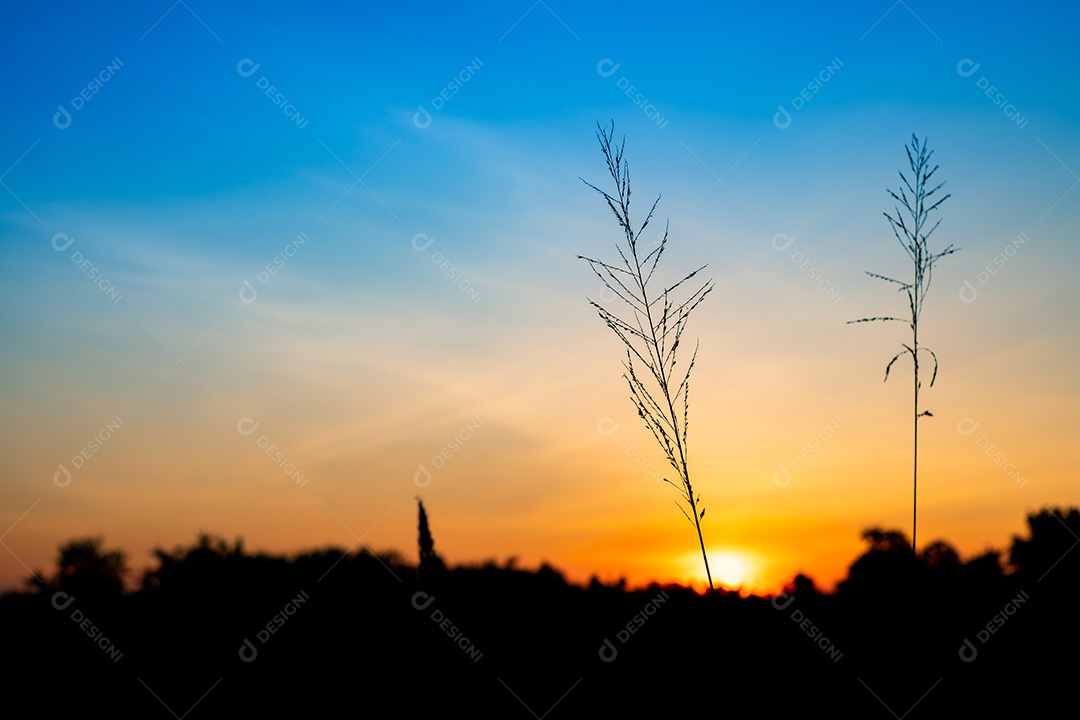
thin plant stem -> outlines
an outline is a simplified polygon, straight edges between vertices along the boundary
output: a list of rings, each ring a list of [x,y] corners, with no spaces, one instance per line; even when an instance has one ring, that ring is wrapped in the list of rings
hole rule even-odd
[[[933,416],[929,411],[920,411],[919,397],[921,389],[919,352],[928,351],[933,361],[933,372],[929,385],[933,386],[938,370],[938,360],[933,351],[919,343],[918,325],[926,295],[930,285],[934,265],[942,258],[959,250],[951,244],[938,253],[930,252],[928,239],[940,223],[940,219],[928,227],[930,216],[950,195],[933,198],[945,183],[933,185],[931,181],[939,166],[930,166],[933,151],[928,150],[925,138],[921,143],[913,133],[910,145],[905,147],[911,173],[911,179],[900,170],[901,185],[898,192],[886,190],[895,202],[894,214],[884,213],[895,236],[913,263],[913,278],[911,282],[905,282],[874,273],[866,272],[872,277],[896,284],[899,292],[905,293],[908,301],[909,315],[905,318],[886,316],[863,318],[848,323],[891,321],[904,323],[911,329],[912,345],[902,344],[902,349],[887,364],[885,374],[886,382],[893,364],[902,356],[909,355],[913,361],[914,379],[913,440],[913,511],[912,552],[917,558],[917,508],[918,440],[919,418]]]
[[[919,374],[917,321],[913,325],[913,346],[916,351],[913,355],[914,374],[913,447],[913,522],[912,545],[913,556],[917,557],[917,488],[918,466],[919,392],[920,388],[919,381]]]
[[[684,515],[694,524],[711,593],[715,592],[701,526],[705,511],[690,479],[688,443],[689,378],[696,360],[697,345],[684,372],[676,376],[677,351],[691,313],[714,287],[711,280],[699,286],[680,301],[675,299],[675,291],[698,274],[704,266],[689,273],[672,285],[656,291],[650,284],[668,240],[667,227],[657,246],[641,248],[640,237],[650,222],[659,200],[655,201],[641,226],[635,228],[630,219],[630,171],[624,157],[625,140],[619,146],[613,143],[614,129],[613,123],[609,131],[597,125],[597,138],[616,189],[613,195],[583,180],[586,185],[603,196],[623,232],[625,244],[615,243],[620,262],[612,263],[580,255],[608,289],[629,311],[619,315],[593,300],[588,300],[607,325],[626,346],[625,377],[635,408],[664,452],[668,462],[678,475],[678,482],[663,478],[679,491],[685,506],[679,505]]]

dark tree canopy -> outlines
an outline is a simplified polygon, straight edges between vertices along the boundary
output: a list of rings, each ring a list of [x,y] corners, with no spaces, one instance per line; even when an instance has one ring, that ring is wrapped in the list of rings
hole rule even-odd
[[[109,598],[123,593],[128,570],[125,555],[120,549],[104,550],[104,538],[99,536],[74,539],[61,545],[58,552],[57,569],[55,576],[46,582],[47,587],[87,598]]]

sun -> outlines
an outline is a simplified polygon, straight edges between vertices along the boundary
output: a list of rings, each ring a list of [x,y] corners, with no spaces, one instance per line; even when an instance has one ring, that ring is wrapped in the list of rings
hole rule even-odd
[[[731,552],[722,552],[710,556],[709,562],[711,571],[716,581],[731,589],[742,586],[751,574],[750,569],[745,561],[739,556]]]
[[[709,566],[714,584],[732,590],[743,588],[750,584],[754,577],[754,570],[747,554],[724,550],[726,551],[708,551]],[[700,552],[683,556],[683,563],[687,570],[693,587],[705,590],[708,586],[708,580]]]

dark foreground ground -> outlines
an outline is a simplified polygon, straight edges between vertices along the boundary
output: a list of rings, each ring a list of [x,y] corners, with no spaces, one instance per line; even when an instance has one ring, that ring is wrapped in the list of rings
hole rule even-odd
[[[707,717],[821,715],[858,718],[1031,717],[1076,717],[1078,708],[1080,549],[1080,512],[1032,515],[1029,538],[1017,538],[1008,551],[961,562],[944,542],[928,547],[916,564],[901,534],[876,531],[837,593],[821,594],[802,576],[779,597],[699,596],[683,588],[657,586],[633,592],[593,582],[588,588],[570,585],[550,566],[527,572],[506,564],[446,569],[430,558],[423,572],[398,558],[330,549],[289,558],[246,554],[240,546],[204,537],[195,546],[157,553],[160,564],[135,592],[121,592],[101,546],[69,548],[55,575],[27,592],[0,597],[7,703],[21,703],[48,717],[103,711],[114,717],[167,718],[295,716],[559,718],[691,714]]]

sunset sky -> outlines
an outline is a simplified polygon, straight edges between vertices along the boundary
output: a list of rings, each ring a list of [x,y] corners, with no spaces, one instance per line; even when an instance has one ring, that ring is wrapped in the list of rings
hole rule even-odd
[[[1079,297],[1080,159],[1080,10],[995,3],[860,2],[832,6],[639,3],[585,7],[554,0],[466,4],[228,3],[168,0],[89,7],[79,3],[9,3],[0,12],[4,131],[0,138],[1,295],[0,588],[19,586],[33,569],[51,571],[61,542],[96,534],[142,569],[155,548],[191,544],[201,531],[243,541],[250,550],[289,552],[332,545],[416,555],[416,495],[425,501],[437,550],[450,564],[516,557],[527,568],[548,560],[574,580],[701,580],[695,530],[676,508],[661,453],[634,411],[622,375],[623,349],[586,302],[602,288],[579,254],[613,258],[620,233],[604,203],[581,179],[610,188],[595,135],[597,121],[625,135],[638,221],[661,195],[650,239],[670,220],[665,280],[705,263],[715,286],[687,329],[700,343],[690,407],[691,469],[706,510],[704,536],[720,579],[767,593],[803,571],[830,588],[864,547],[859,534],[872,525],[911,531],[911,365],[899,360],[886,384],[884,366],[908,338],[901,324],[848,325],[849,319],[905,312],[903,296],[863,271],[907,278],[912,269],[885,219],[912,134],[927,138],[949,193],[931,248],[962,247],[936,267],[919,334],[941,361],[920,428],[919,544],[946,538],[965,558],[1009,544],[1030,511],[1080,503],[1074,441],[1080,424]]]

